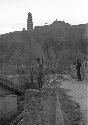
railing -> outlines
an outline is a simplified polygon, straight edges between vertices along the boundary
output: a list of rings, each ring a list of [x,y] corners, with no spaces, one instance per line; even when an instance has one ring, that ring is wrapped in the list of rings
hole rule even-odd
[[[15,109],[1,117],[0,120],[0,125],[7,124],[8,125],[13,118],[11,117],[14,116],[17,114],[17,108]]]
[[[6,88],[10,89],[12,92],[13,93],[17,94],[15,95],[22,94],[25,92],[21,90],[20,90],[18,86],[17,86],[12,82],[6,79],[2,78],[0,78],[0,84]]]
[[[7,86],[11,88],[16,88],[17,86],[12,82],[6,79],[2,78],[0,78],[0,82]]]
[[[21,113],[21,114],[17,116],[17,117],[13,122],[11,125],[15,125],[20,124],[23,122],[23,114],[24,112]]]
[[[3,124],[10,125],[8,124],[12,123],[13,120],[19,115],[23,112],[24,108],[24,102],[23,102],[13,110],[4,115],[0,118],[0,125],[5,125]]]

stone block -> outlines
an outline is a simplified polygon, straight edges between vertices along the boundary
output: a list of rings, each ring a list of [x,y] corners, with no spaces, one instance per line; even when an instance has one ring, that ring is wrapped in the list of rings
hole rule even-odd
[[[24,112],[23,121],[23,125],[62,125],[63,121],[62,123],[62,113],[60,107],[59,101],[57,95],[55,91],[49,88],[50,89],[40,91],[36,90],[27,90],[25,96],[25,101]]]

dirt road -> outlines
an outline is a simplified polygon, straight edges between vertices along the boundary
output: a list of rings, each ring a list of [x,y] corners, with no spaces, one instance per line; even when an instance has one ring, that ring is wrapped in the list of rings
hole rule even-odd
[[[71,95],[71,99],[78,103],[79,103],[79,104],[81,108],[82,113],[86,122],[86,125],[88,125],[88,112],[87,114],[88,110],[88,81],[86,80],[82,81],[78,81],[75,79],[70,78],[72,77],[66,76],[65,75],[63,76],[67,78],[65,80],[61,80],[62,82],[61,86],[59,87],[63,88],[68,89],[67,93],[70,97]]]

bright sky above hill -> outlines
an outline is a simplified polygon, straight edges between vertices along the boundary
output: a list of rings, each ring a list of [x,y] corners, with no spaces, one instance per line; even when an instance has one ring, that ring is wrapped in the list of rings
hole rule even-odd
[[[81,24],[88,23],[88,0],[0,0],[0,34],[6,33],[9,32],[22,30],[22,28],[26,28],[27,20],[27,16],[28,12],[30,12],[32,13],[34,26],[40,25],[40,26],[45,24],[46,23],[50,24],[51,23],[57,19],[59,21],[64,21],[71,24]]]

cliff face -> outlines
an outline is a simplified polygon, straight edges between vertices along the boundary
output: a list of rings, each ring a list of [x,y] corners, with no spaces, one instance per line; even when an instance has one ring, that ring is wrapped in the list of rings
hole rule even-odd
[[[54,23],[49,26],[37,27],[35,29],[33,33],[34,33],[34,37],[38,43],[40,43],[42,45],[42,49],[44,53],[44,54],[47,58],[48,61],[52,63],[57,63],[58,67],[61,68],[67,66],[73,62],[75,61],[76,57],[80,57],[81,59],[85,59],[88,54],[88,40],[87,29],[88,25],[86,24],[79,25],[75,25],[73,26],[64,22],[59,22],[55,21]]]
[[[46,26],[35,27],[33,31],[32,32],[22,31],[5,34],[0,36],[0,67],[4,67],[8,65],[19,65],[24,64],[28,65],[33,63],[37,57],[43,58],[46,63],[48,62],[51,63],[57,63],[58,67],[62,67],[68,65],[73,61],[74,61],[76,57],[86,58],[86,57],[88,54],[88,40],[87,29],[88,25],[87,24],[71,26],[70,24],[66,24],[65,22],[61,22],[55,21],[53,24]]]

